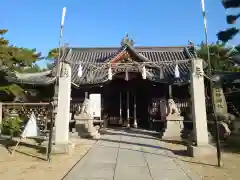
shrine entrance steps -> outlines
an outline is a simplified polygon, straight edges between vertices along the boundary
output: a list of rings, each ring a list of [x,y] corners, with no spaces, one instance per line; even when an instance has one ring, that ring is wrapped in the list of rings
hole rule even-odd
[[[133,131],[119,128],[117,129],[107,129],[101,138],[85,156],[69,173],[63,180],[76,180],[74,179],[82,180],[86,179],[91,180],[96,179],[113,180],[131,180],[135,179],[144,180],[162,180],[166,179],[175,180],[189,180],[191,179],[196,180],[201,179],[195,174],[190,172],[181,161],[177,159],[171,151],[160,146],[162,142],[158,139],[150,135],[152,133],[146,132]]]

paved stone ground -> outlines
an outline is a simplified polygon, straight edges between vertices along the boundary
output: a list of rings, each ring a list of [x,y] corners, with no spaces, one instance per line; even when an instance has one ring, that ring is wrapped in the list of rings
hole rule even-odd
[[[69,173],[63,180],[131,180],[135,179],[142,180],[189,180],[191,179],[196,180],[201,179],[184,167],[183,163],[175,157],[173,153],[165,148],[161,148],[161,142],[151,136],[145,131],[140,132],[131,130],[118,129],[116,130],[107,130],[105,134],[101,136],[101,138],[89,152]]]

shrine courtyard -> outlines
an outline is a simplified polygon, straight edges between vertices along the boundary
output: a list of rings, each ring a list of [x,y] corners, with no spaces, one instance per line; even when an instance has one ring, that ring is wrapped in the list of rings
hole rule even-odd
[[[1,145],[3,144],[0,140],[0,179],[11,180],[28,180],[32,179],[39,180],[45,179],[58,180],[63,179],[67,180],[78,179],[134,179],[132,178],[145,179],[169,179],[174,180],[189,179],[195,177],[199,179],[208,180],[216,179],[219,180],[231,179],[233,180],[238,179],[238,168],[240,165],[240,153],[223,152],[223,158],[224,166],[221,168],[216,167],[217,161],[215,156],[205,157],[200,159],[183,156],[186,149],[184,145],[175,140],[161,141],[153,135],[143,132],[139,133],[134,131],[131,132],[123,130],[116,129],[108,130],[105,134],[101,136],[101,140],[97,141],[85,139],[77,139],[75,151],[70,155],[54,155],[51,163],[38,159],[43,155],[31,147],[19,146],[18,151],[13,157],[9,156],[9,152]]]
[[[161,141],[153,136],[150,136],[149,132],[136,130],[118,129],[114,129],[110,130],[107,130],[101,138],[88,153],[69,173],[63,180],[87,179],[122,180],[140,179],[138,180],[164,180],[162,179],[180,180],[201,179],[194,173],[190,172],[182,162],[178,160],[170,150],[161,146]]]

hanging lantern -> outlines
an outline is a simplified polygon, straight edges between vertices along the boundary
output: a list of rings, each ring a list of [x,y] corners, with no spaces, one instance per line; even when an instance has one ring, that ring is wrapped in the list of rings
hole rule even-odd
[[[125,80],[128,81],[129,79],[129,74],[127,70],[126,69],[125,76]]]
[[[145,66],[143,66],[142,71],[142,78],[145,79],[146,79],[146,70]]]
[[[111,67],[109,67],[108,72],[108,79],[111,80],[112,80],[112,71]]]
[[[178,64],[176,64],[175,69],[175,78],[179,78],[180,76],[180,74]]]
[[[80,63],[78,70],[78,75],[77,73],[78,77],[82,77],[83,72],[81,64]]]

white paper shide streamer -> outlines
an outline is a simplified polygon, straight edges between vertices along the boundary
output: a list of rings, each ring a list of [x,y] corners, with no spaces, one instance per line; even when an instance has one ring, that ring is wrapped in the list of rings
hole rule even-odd
[[[112,71],[111,67],[109,67],[108,72],[108,79],[111,80],[112,80]]]
[[[78,77],[82,77],[83,72],[82,65],[80,63],[78,70]]]
[[[175,78],[179,78],[180,76],[180,74],[178,64],[176,64],[175,69]]]
[[[164,75],[163,68],[161,68],[159,73],[160,75],[160,79],[164,79]]]
[[[142,78],[145,79],[146,79],[146,70],[145,66],[143,66],[142,71]]]
[[[126,69],[125,76],[125,80],[128,81],[129,79],[129,74],[127,70]]]

